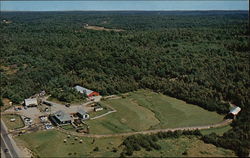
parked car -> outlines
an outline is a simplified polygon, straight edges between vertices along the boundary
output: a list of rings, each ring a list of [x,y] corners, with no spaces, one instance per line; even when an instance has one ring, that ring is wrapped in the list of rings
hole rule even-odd
[[[49,108],[45,108],[45,110],[43,111],[48,112],[49,110]]]
[[[72,106],[69,104],[64,105],[67,107],[68,107]]]
[[[33,120],[31,118],[25,117],[24,120],[26,123],[32,123]]]

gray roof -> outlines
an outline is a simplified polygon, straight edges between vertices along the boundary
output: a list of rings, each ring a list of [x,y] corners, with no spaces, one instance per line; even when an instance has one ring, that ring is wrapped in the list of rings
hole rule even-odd
[[[91,94],[93,91],[86,88],[82,87],[78,85],[74,87],[77,91],[81,93],[85,93],[87,95]]]
[[[30,99],[25,99],[24,101],[26,106],[30,105],[34,105],[32,104],[37,105],[38,105],[37,99],[36,98],[32,98]]]
[[[241,108],[240,107],[237,107],[233,108],[231,111],[230,109],[230,113],[234,114],[232,115],[237,115],[241,110]]]
[[[77,112],[83,116],[84,115],[88,113],[86,112],[82,109],[78,109],[78,111]]]
[[[54,115],[56,118],[63,122],[63,121],[67,121],[71,120],[71,119],[70,115],[61,110],[56,112],[55,111]]]

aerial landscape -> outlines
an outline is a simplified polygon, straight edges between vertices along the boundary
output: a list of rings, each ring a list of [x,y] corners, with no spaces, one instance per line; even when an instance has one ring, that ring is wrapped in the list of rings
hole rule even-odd
[[[1,40],[0,45],[1,56],[0,60],[1,80],[0,109],[1,113],[1,157],[136,157],[250,157],[250,74],[249,59],[250,55],[248,11],[217,11],[45,11],[41,12],[11,11],[1,12],[0,27]]]

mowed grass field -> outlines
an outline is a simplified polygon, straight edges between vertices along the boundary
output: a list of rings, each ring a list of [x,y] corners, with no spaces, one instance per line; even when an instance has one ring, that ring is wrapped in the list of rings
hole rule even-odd
[[[218,123],[223,120],[224,115],[220,115],[215,112],[210,112],[196,105],[188,104],[185,102],[165,95],[153,92],[149,90],[138,90],[138,91],[129,93],[125,95],[122,98],[103,101],[102,100],[102,104],[107,104],[117,110],[117,112],[95,120],[91,120],[87,122],[90,126],[90,132],[96,134],[105,134],[126,132],[135,131],[139,131],[151,129],[169,128],[184,127],[195,126],[199,126],[213,124]]]
[[[11,130],[20,128],[24,127],[24,123],[19,115],[13,114],[8,114],[4,115],[1,115],[1,117],[8,128],[8,129],[12,129]],[[13,121],[9,121],[14,118],[16,120],[12,122]]]
[[[76,141],[74,136],[67,138],[67,135],[58,131],[54,130],[48,131],[40,131],[33,133],[22,135],[16,138],[17,142],[27,147],[36,154],[33,156],[46,157],[118,157],[123,150],[124,146],[121,145],[123,141],[124,137],[106,138],[83,138],[79,137]],[[213,145],[209,144],[205,144],[204,142],[193,136],[187,137],[183,136],[177,139],[169,138],[171,139],[160,140],[157,142],[162,148],[158,152],[157,150],[147,151],[143,150],[134,152],[133,157],[162,157],[169,157],[173,156],[175,157],[186,156],[182,155],[186,150],[188,156],[209,157],[221,157],[228,156],[230,157],[235,156],[233,152],[229,150],[218,148]],[[100,149],[97,151],[93,151],[97,147]],[[79,139],[80,141],[81,138],[84,142],[80,143]],[[64,143],[64,139],[66,139],[66,143]],[[118,150],[115,153],[114,149]]]
[[[93,138],[82,138],[78,137],[77,141],[73,135],[69,139],[66,134],[60,132],[55,130],[51,130],[49,131],[40,131],[28,134],[23,135],[16,137],[17,142],[21,145],[25,146],[35,153],[34,157],[35,156],[44,157],[112,157],[118,157],[122,149],[118,147],[122,142],[122,138],[101,138],[97,139]],[[99,151],[93,151],[95,147],[99,147]],[[113,148],[117,148],[118,152],[112,152]],[[67,139],[66,143],[64,143],[64,139]],[[82,139],[82,143],[80,143],[80,139]]]
[[[91,120],[87,121],[87,125],[88,123],[90,127],[90,133],[102,134],[115,133],[127,132],[136,131],[140,131],[148,129],[152,126],[156,125],[160,123],[160,121],[156,118],[154,113],[148,109],[130,101],[130,98],[126,98],[124,99],[120,99],[108,100],[101,103],[105,105],[107,104],[111,106],[117,110],[117,112],[113,113],[101,118],[99,118],[95,120]]]

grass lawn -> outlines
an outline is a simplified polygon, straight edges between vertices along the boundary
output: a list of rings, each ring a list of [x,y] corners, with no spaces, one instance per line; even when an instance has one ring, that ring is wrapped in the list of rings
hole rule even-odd
[[[104,105],[106,104],[104,103],[101,104],[101,105],[103,108],[103,110],[99,111],[92,111],[89,113],[90,117],[91,118],[104,114],[108,112],[108,111],[112,111],[113,110],[108,107]]]
[[[35,152],[36,156],[45,157],[118,157],[123,150],[123,146],[121,144],[124,138],[100,138],[96,139],[92,138],[83,138],[79,137],[76,141],[73,136],[67,138],[67,135],[55,130],[48,131],[40,131],[33,133],[22,135],[15,138],[18,144],[26,145],[31,151]],[[160,151],[154,150],[149,152],[144,150],[134,152],[133,157],[161,157],[159,156],[168,157],[177,157],[184,156],[181,154],[185,151],[187,152],[187,156],[199,157],[204,156],[208,157],[209,156],[213,157],[224,156],[235,156],[233,152],[229,150],[218,148],[213,145],[209,144],[205,144],[204,142],[193,136],[187,137],[183,136],[176,139],[169,139],[159,140],[157,143],[162,147]],[[97,151],[93,151],[97,147],[100,149]],[[118,152],[113,152],[114,147]],[[79,139],[82,139],[83,143],[80,143]],[[66,143],[64,143],[64,139],[66,139]]]
[[[210,112],[196,105],[188,104],[183,101],[161,94],[156,93],[149,90],[137,90],[139,91],[128,93],[125,97],[118,99],[114,99],[110,100],[102,101],[103,104],[107,104],[111,106],[117,110],[117,112],[106,116],[99,119],[87,121],[90,126],[90,132],[98,134],[114,133],[145,130],[149,129],[170,128],[183,127],[204,125],[213,124],[217,123],[223,120],[224,115],[220,115],[215,112]]]
[[[201,130],[201,133],[204,135],[206,135],[214,132],[215,133],[218,135],[222,136],[224,133],[233,128],[229,125],[226,126],[217,128],[213,128],[204,130]]]
[[[122,149],[118,147],[122,142],[122,138],[102,138],[98,139],[90,138],[82,138],[78,137],[76,141],[74,135],[67,139],[67,135],[58,131],[54,130],[49,130],[51,131],[40,131],[33,133],[23,135],[16,137],[17,143],[24,145],[30,149],[32,151],[38,156],[43,157],[110,157],[110,156],[114,157],[118,157]],[[94,147],[99,147],[99,151],[93,151]],[[118,152],[112,152],[112,151],[114,147],[118,149]],[[66,141],[68,142],[64,143],[64,139],[68,140]],[[80,139],[82,139],[82,143],[80,143]]]
[[[223,120],[224,115],[220,115],[215,112],[210,112],[196,105],[191,104],[187,104],[186,102],[161,94],[156,93],[148,90],[140,90],[133,93],[131,93],[129,97],[135,102],[138,104],[151,110],[154,112],[156,117],[160,120],[160,124],[159,124],[153,127],[156,128],[168,128],[183,127],[192,126],[205,125],[217,123]]]
[[[12,129],[16,129],[24,127],[24,123],[20,116],[15,114],[8,114],[6,115],[1,115],[2,118],[4,122],[8,128],[9,129],[14,130]],[[10,119],[13,119],[14,117],[15,121],[11,122]]]
[[[137,104],[131,101],[129,97],[128,98],[120,99],[115,99],[103,101],[104,104],[108,104],[117,110],[117,112],[113,113],[101,118],[94,120],[90,120],[86,122],[90,127],[90,133],[99,133],[103,134],[112,133],[117,133],[133,131],[139,131],[148,129],[152,126],[156,125],[160,123],[158,119],[156,118],[154,113],[148,109]]]
[[[60,127],[66,130],[75,131],[77,130],[70,124],[66,125],[63,125]]]

